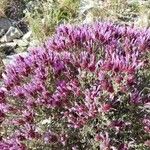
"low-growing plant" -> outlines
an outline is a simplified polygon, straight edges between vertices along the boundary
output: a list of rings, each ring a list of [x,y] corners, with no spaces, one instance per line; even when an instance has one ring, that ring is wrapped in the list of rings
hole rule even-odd
[[[98,149],[103,150],[148,150],[150,145],[150,115],[149,109],[150,103],[150,86],[149,81],[150,77],[150,73],[149,69],[150,65],[149,59],[150,43],[150,29],[142,29],[110,23],[96,23],[92,25],[72,26],[68,25],[59,27],[55,35],[39,47],[31,48],[29,54],[25,57],[19,56],[8,66],[3,74],[3,80],[4,84],[1,88],[0,93],[0,115],[1,129],[0,150],[6,150],[10,149],[15,150],[35,149],[54,150],[94,150]]]

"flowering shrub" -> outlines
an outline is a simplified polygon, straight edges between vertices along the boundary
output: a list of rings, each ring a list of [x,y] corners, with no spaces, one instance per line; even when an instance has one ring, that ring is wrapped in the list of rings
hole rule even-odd
[[[149,108],[150,104],[149,83],[150,75],[149,71],[150,29],[145,29],[141,30],[133,27],[118,25],[111,23],[95,23],[94,25],[72,26],[60,26],[53,38],[47,41],[39,47],[32,48],[26,57],[19,56],[13,63],[8,66],[3,74],[3,78],[4,84],[0,92],[0,115],[1,129],[0,150],[8,150],[43,149],[45,150],[54,149],[83,150],[97,149],[104,150],[129,150],[127,149],[146,150],[150,145],[150,123]]]

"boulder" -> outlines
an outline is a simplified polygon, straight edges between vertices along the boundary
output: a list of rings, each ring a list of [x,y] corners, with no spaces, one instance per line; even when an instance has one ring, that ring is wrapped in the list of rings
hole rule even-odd
[[[10,42],[14,40],[15,39],[19,39],[22,35],[23,37],[23,35],[22,31],[12,26],[11,26],[4,36],[1,38],[0,42],[4,43],[5,42]]]

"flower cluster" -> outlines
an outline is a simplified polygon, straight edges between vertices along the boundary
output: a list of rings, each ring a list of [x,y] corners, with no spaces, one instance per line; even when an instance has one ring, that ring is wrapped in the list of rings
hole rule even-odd
[[[96,23],[92,25],[72,26],[68,25],[59,27],[53,37],[38,47],[31,48],[27,57],[19,56],[8,66],[3,74],[3,85],[0,90],[0,121],[2,131],[0,141],[0,150],[10,149],[14,150],[37,149],[67,149],[100,149],[104,150],[109,149],[119,150],[138,149],[146,149],[148,144],[143,144],[149,140],[150,124],[149,111],[145,106],[150,102],[149,86],[149,81],[150,74],[148,69],[150,66],[149,60],[150,42],[150,29],[138,29],[134,27],[125,26],[111,23]]]

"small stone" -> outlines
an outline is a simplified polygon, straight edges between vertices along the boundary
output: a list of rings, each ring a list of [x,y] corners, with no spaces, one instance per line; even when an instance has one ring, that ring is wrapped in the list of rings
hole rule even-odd
[[[16,54],[21,53],[27,51],[27,47],[18,47],[14,50]]]
[[[38,40],[32,40],[29,45],[29,47],[33,47],[39,45],[40,44]]]
[[[24,35],[22,38],[22,40],[25,40],[30,41],[31,36],[32,32],[33,31],[30,31],[25,34]]]
[[[23,35],[22,31],[14,27],[10,27],[6,34],[2,37],[0,41],[3,43],[4,42],[10,42],[14,40],[14,39],[18,39],[19,38]]]
[[[11,59],[7,58],[6,58],[2,60],[5,67],[6,66],[9,64],[10,64]]]
[[[30,44],[29,43],[27,40],[17,39],[19,40],[16,39],[12,41],[14,41],[14,43],[15,43],[20,47],[26,47]]]
[[[0,44],[0,52],[4,55],[2,56],[9,55],[10,55],[14,53],[14,49],[16,48],[17,44],[13,42],[8,43]]]
[[[149,15],[147,14],[142,14],[144,15],[140,16],[136,19],[134,24],[139,27],[149,27],[150,25]]]
[[[0,29],[0,37],[1,37],[5,34],[5,30],[4,29]]]
[[[0,20],[0,29],[3,29],[7,31],[12,25],[11,21],[7,18],[3,17],[1,17]]]
[[[28,52],[24,52],[16,54],[9,56],[7,56],[7,58],[12,59],[17,58],[15,57],[21,56],[26,57],[28,54]]]
[[[7,66],[9,64],[14,62],[15,58],[19,56],[19,55],[23,57],[27,56],[29,54],[27,52],[23,52],[21,53],[16,54],[9,56],[8,56],[4,59],[2,60],[5,66]]]
[[[0,48],[7,47],[15,47],[17,44],[14,42],[10,42],[8,43],[0,44]]]

